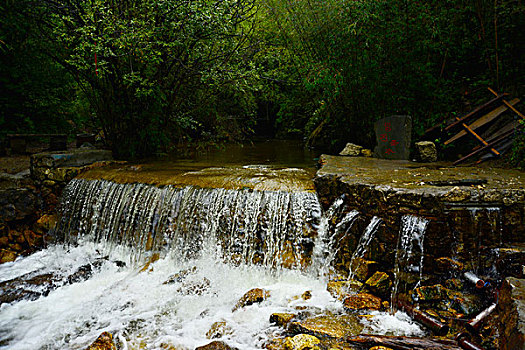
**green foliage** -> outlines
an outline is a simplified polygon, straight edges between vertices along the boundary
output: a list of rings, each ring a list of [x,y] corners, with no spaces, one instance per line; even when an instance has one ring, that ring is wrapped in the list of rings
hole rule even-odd
[[[56,2],[46,0],[29,14],[45,18],[43,24],[38,21],[42,35],[39,39],[45,43],[46,52],[62,65],[76,78],[78,85],[87,97],[117,157],[124,158],[144,156],[169,147],[171,142],[199,136],[204,131],[202,126],[210,127],[217,124],[217,118],[212,110],[205,108],[208,93],[221,91],[226,84],[230,93],[234,93],[235,83],[244,69],[242,55],[252,28],[250,22],[256,8],[252,0],[182,1],[148,0],[144,1],[121,1],[103,0],[85,1],[77,0],[65,2],[60,6]],[[230,112],[228,106],[222,105],[221,117]]]
[[[74,112],[77,104],[75,93],[76,87],[71,77],[65,73],[61,66],[45,55],[41,48],[40,43],[35,37],[34,27],[23,15],[30,6],[26,2],[8,1],[0,4],[0,64],[2,68],[0,72],[0,130],[4,133],[33,132],[62,132],[71,130],[73,125],[82,123]]]
[[[491,2],[485,1],[467,2],[454,0],[418,2],[403,0],[359,0],[347,2],[332,0],[312,0],[305,2],[282,0],[265,0],[267,10],[277,25],[272,29],[280,35],[275,41],[278,45],[283,43],[295,57],[292,61],[302,88],[294,90],[310,98],[308,121],[304,125],[305,135],[309,135],[312,144],[334,149],[349,141],[370,146],[373,142],[372,124],[376,119],[393,114],[413,115],[415,130],[418,135],[452,111],[463,110],[465,101],[474,104],[491,96],[484,88],[489,86],[519,94],[524,92],[524,61],[517,58],[522,51],[523,31],[518,32],[525,24],[523,3],[513,1]]]

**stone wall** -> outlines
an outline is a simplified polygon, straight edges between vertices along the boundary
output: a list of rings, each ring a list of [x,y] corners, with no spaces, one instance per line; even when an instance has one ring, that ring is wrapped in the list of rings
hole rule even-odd
[[[392,264],[392,256],[397,247],[401,217],[407,214],[423,217],[429,220],[425,236],[425,266],[428,271],[433,271],[438,268],[436,261],[442,257],[451,257],[463,261],[465,269],[489,268],[498,263],[503,267],[507,264],[500,261],[512,256],[520,261],[514,270],[516,277],[522,277],[523,271],[518,268],[521,264],[525,265],[525,185],[520,177],[511,172],[506,177],[505,170],[496,179],[487,171],[487,183],[482,186],[429,186],[424,181],[465,178],[482,179],[486,173],[467,168],[429,169],[407,162],[399,162],[374,159],[327,156],[321,156],[322,165],[314,181],[317,192],[325,209],[338,197],[345,193],[345,203],[347,210],[359,210],[365,217],[379,216],[384,222],[378,233],[375,244],[378,251],[385,253],[373,258]],[[345,249],[351,252],[356,246]],[[359,237],[348,240],[355,242]],[[353,233],[359,235],[361,231]]]
[[[48,231],[54,227],[56,220],[55,212],[62,190],[71,179],[87,169],[92,168],[94,163],[106,162],[112,160],[111,151],[88,149],[79,149],[69,153],[60,152],[42,153],[31,156],[31,168],[14,175],[0,172],[0,263],[12,261],[21,255],[27,255],[45,246]]]

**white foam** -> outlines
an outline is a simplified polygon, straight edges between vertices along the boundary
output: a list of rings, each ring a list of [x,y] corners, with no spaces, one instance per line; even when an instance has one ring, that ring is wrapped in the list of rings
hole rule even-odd
[[[363,318],[362,321],[365,327],[362,333],[399,336],[423,336],[426,334],[419,325],[411,320],[411,319],[405,312],[398,311],[394,314],[384,312],[374,311],[370,313],[371,318]]]

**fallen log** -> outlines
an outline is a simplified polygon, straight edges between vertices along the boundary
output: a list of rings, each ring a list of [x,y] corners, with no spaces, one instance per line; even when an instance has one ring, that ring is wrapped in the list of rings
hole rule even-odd
[[[347,343],[369,347],[376,346],[382,346],[397,350],[421,350],[425,349],[427,350],[431,349],[438,350],[436,349],[447,350],[463,350],[458,345],[456,341],[431,338],[408,337],[400,336],[363,335],[349,337],[345,339]]]

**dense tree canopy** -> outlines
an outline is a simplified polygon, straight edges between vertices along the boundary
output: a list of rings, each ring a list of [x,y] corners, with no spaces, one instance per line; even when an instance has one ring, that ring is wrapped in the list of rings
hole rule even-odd
[[[525,62],[522,58],[525,39],[525,4],[520,1],[464,1],[458,0],[413,2],[405,0],[314,0],[304,1],[282,0],[124,0],[23,0],[6,2],[0,9],[2,25],[0,29],[2,99],[0,103],[0,125],[5,132],[41,129],[51,125],[54,129],[80,131],[88,125],[103,129],[116,156],[124,158],[145,156],[157,151],[166,151],[178,143],[199,140],[213,141],[244,138],[257,133],[273,134],[279,137],[302,137],[312,145],[335,150],[348,141],[371,146],[373,121],[390,114],[411,114],[415,120],[417,134],[450,113],[487,99],[486,85],[522,96],[525,90]]]

